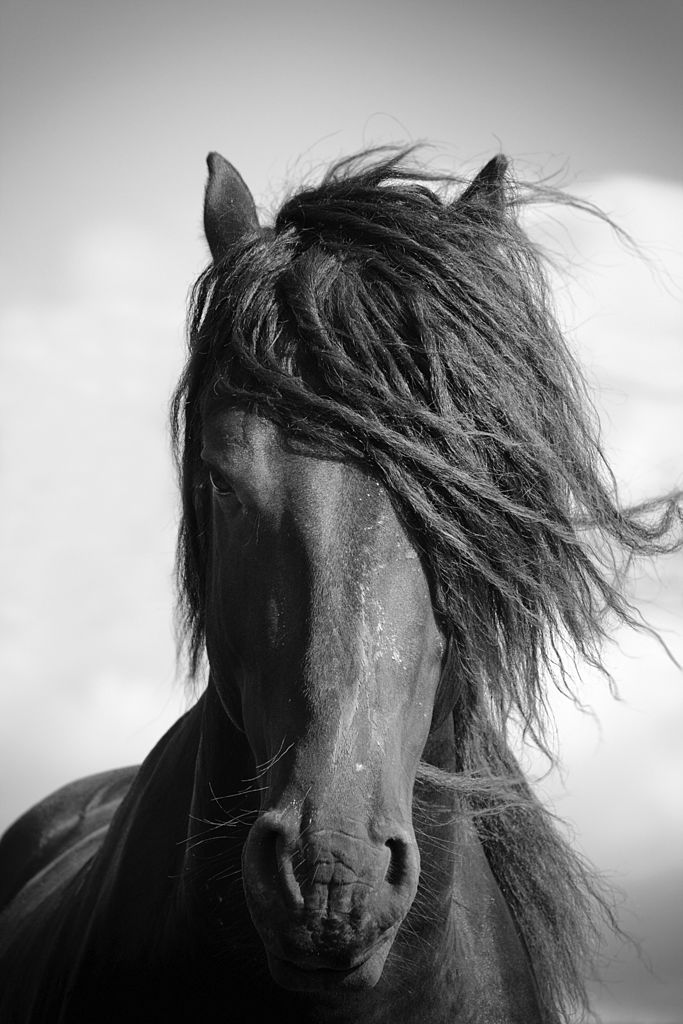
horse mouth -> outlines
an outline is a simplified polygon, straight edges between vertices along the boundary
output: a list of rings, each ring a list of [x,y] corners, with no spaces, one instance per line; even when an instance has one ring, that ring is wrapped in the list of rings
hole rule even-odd
[[[349,967],[333,966],[316,960],[309,955],[299,960],[287,959],[268,952],[267,956],[269,968],[274,981],[282,987],[292,991],[326,991],[342,989],[351,990],[373,989],[380,978],[397,929],[391,928],[389,934],[385,933],[373,946],[359,957]]]

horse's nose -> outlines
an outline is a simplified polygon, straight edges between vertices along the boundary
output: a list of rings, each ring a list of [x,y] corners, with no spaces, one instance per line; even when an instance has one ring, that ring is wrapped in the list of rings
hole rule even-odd
[[[245,876],[253,897],[264,903],[283,903],[289,910],[315,917],[329,918],[372,906],[381,928],[388,927],[406,914],[417,888],[419,872],[419,856],[414,836],[401,826],[387,827],[384,835],[375,833],[372,838],[352,835],[338,828],[333,829],[311,826],[302,830],[296,817],[274,809],[263,813],[253,827],[245,851]]]

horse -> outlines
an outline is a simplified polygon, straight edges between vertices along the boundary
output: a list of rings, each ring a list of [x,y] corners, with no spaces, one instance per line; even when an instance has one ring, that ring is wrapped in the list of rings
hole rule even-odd
[[[582,377],[552,314],[541,256],[519,225],[519,211],[548,191],[513,184],[505,157],[494,156],[471,181],[437,176],[411,164],[409,151],[376,149],[335,163],[317,185],[305,185],[284,201],[270,226],[261,226],[253,197],[237,171],[218,154],[210,154],[203,222],[212,260],[195,285],[190,303],[188,360],[172,401],[173,437],[182,497],[177,559],[180,640],[192,678],[206,682],[196,703],[164,736],[140,767],[101,773],[62,788],[19,818],[0,843],[0,1019],[8,1024],[142,1021],[292,1021],[319,1024],[553,1024],[578,1019],[587,1008],[585,978],[604,919],[615,925],[609,897],[536,797],[515,757],[509,731],[514,724],[543,746],[546,693],[552,682],[567,690],[567,650],[598,664],[609,618],[637,624],[624,595],[619,559],[670,549],[681,496],[622,508],[601,451]]]

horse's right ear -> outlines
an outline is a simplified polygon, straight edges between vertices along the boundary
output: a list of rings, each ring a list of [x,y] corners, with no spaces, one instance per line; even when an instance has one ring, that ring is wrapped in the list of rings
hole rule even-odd
[[[252,194],[235,168],[218,153],[212,151],[207,158],[209,174],[206,188],[204,207],[204,230],[214,262],[219,262],[233,244],[242,236],[259,229],[258,219]]]
[[[454,201],[453,208],[456,213],[466,213],[482,221],[490,221],[497,220],[503,217],[506,204],[505,177],[509,162],[505,156],[499,154],[494,157],[484,166],[458,199]]]

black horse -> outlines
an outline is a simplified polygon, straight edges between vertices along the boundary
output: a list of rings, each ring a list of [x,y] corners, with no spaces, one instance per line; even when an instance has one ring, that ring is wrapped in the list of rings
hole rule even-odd
[[[597,665],[606,615],[635,624],[622,592],[618,557],[666,550],[679,509],[677,496],[634,509],[620,507],[589,416],[581,379],[549,309],[539,256],[518,225],[517,208],[544,190],[512,190],[503,157],[494,158],[453,201],[431,176],[407,167],[407,154],[382,151],[338,163],[317,188],[303,189],[283,204],[272,227],[260,228],[250,193],[235,170],[217,154],[210,156],[204,227],[214,259],[193,290],[188,363],[173,400],[173,424],[183,501],[178,553],[182,634],[195,676],[208,658],[208,684],[194,708],[171,729],[140,767],[93,776],[58,791],[15,823],[0,845],[0,1020],[14,1022],[244,1021],[545,1024],[576,1019],[585,1009],[584,972],[609,903],[528,787],[508,745],[507,728],[513,720],[543,744],[544,695],[550,679],[565,687],[565,645]]]

